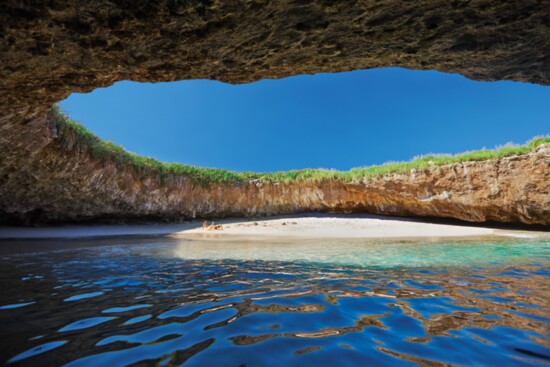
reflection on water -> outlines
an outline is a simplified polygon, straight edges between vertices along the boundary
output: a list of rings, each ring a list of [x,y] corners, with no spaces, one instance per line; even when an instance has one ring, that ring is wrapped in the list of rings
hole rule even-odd
[[[178,240],[162,238],[144,243],[136,238],[133,244],[102,246],[34,253],[2,255],[0,281],[0,363],[16,366],[123,366],[127,365],[196,366],[285,366],[298,365],[338,366],[373,365],[377,366],[450,365],[550,365],[550,241],[465,241],[449,243],[341,241],[274,243],[239,240],[227,242]]]

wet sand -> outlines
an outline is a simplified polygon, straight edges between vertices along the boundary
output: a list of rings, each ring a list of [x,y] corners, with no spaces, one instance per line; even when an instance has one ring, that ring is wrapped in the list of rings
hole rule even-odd
[[[47,238],[73,238],[148,235],[168,235],[182,237],[210,237],[215,238],[231,236],[273,237],[284,238],[411,238],[436,237],[506,236],[529,238],[544,234],[544,232],[513,230],[503,230],[479,226],[467,226],[455,224],[432,223],[409,218],[388,217],[365,214],[356,214],[352,215],[312,213],[277,217],[215,220],[215,225],[219,228],[213,229],[211,220],[207,222],[207,228],[203,228],[203,221],[193,221],[177,224],[117,225],[91,225],[30,228],[20,227],[0,227],[0,238],[20,239]]]

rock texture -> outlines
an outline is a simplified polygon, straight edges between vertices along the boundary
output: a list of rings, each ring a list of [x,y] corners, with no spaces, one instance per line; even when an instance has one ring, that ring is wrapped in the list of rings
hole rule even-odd
[[[250,0],[231,1],[205,0],[109,1],[105,0],[63,1],[4,0],[0,4],[0,56],[1,106],[4,111],[18,107],[48,108],[71,93],[107,86],[118,80],[159,81],[206,78],[235,83],[249,82],[264,78],[277,78],[304,73],[331,72],[390,66],[398,66],[415,69],[431,69],[462,74],[477,80],[514,80],[550,85],[550,12],[547,0],[377,0],[321,1],[287,0],[274,1]]]
[[[269,214],[311,210],[367,211],[388,214],[450,217],[473,221],[495,221],[549,224],[548,159],[546,151],[495,162],[472,163],[354,183],[330,182],[259,186],[253,183],[236,186],[193,187],[184,176],[164,187],[153,179],[138,179],[130,171],[111,166],[103,167],[89,156],[62,151],[46,115],[52,105],[72,93],[107,86],[118,80],[159,81],[205,78],[237,83],[306,73],[331,72],[388,66],[456,72],[477,80],[515,80],[550,85],[550,8],[547,0],[431,0],[269,1],[253,0],[65,1],[4,0],[0,4],[0,207],[4,220],[34,221],[67,221],[91,218],[179,218],[183,217]]]
[[[195,184],[185,176],[170,177],[165,183],[156,176],[139,176],[131,168],[118,166],[113,163],[100,163],[84,151],[68,151],[61,149],[56,131],[47,127],[49,122],[37,121],[22,126],[18,136],[22,141],[25,136],[40,136],[41,140],[25,145],[25,154],[6,156],[8,163],[17,162],[11,168],[5,161],[2,168],[4,175],[0,184],[0,206],[4,220],[19,223],[70,222],[88,220],[179,220],[199,217],[210,218],[282,214],[307,211],[362,212],[396,215],[453,218],[475,222],[491,221],[550,225],[550,147],[542,145],[534,152],[500,159],[447,165],[401,174],[386,175],[357,182],[346,182],[337,180],[303,181],[288,183],[263,183],[257,180],[248,182],[204,185]]]

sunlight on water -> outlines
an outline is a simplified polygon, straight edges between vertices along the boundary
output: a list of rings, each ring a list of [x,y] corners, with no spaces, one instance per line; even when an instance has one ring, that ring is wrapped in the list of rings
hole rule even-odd
[[[132,237],[128,239],[89,240],[85,243],[72,242],[64,249],[53,243],[50,251],[1,255],[0,296],[0,362],[12,366],[124,366],[134,364],[142,366],[218,366],[355,366],[359,365],[396,366],[430,365],[545,366],[550,362],[550,301],[550,241],[543,239],[433,241],[263,241],[240,239],[216,241]],[[23,250],[28,243],[11,242],[12,247]],[[48,246],[41,242],[34,245],[43,250]]]
[[[550,241],[526,242],[495,240],[482,242],[467,240],[451,242],[425,241],[381,242],[362,240],[324,240],[320,242],[312,241],[270,243],[249,241],[245,243],[238,241],[181,241],[174,250],[174,256],[184,259],[236,260],[295,261],[360,266],[394,267],[399,266],[419,267],[426,266],[451,266],[508,262],[550,261]]]

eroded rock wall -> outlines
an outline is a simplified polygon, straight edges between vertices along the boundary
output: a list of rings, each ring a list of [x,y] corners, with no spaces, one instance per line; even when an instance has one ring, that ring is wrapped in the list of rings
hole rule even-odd
[[[550,8],[547,0],[329,0],[311,1],[281,0],[193,0],[119,1],[97,0],[73,1],[3,0],[0,5],[0,103],[3,113],[19,108],[44,111],[73,92],[88,91],[111,84],[117,80],[164,81],[205,78],[237,83],[309,73],[342,71],[391,66],[459,73],[477,80],[513,80],[549,85],[550,81]]]
[[[62,148],[55,130],[44,128],[48,123],[38,121],[24,126],[21,136],[39,135],[44,138],[35,144],[26,144],[25,154],[10,157],[2,162],[1,170],[5,173],[0,184],[0,207],[3,211],[3,220],[19,223],[71,222],[85,220],[178,220],[194,218],[217,218],[229,216],[247,216],[285,214],[307,211],[366,212],[392,215],[452,218],[475,222],[492,221],[515,223],[550,225],[550,147],[542,146],[534,152],[500,159],[436,166],[423,170],[413,170],[406,174],[393,174],[351,182],[338,180],[300,181],[288,183],[265,183],[258,181],[204,185],[195,184],[186,176],[173,176],[162,182],[157,175],[141,176],[128,167],[122,167],[111,162],[100,163],[84,151],[67,151]]]
[[[475,221],[487,220],[549,224],[548,151],[494,161],[462,164],[353,183],[334,181],[270,185],[253,183],[198,188],[183,176],[164,186],[155,178],[136,177],[131,170],[111,165],[104,166],[89,156],[62,150],[46,114],[53,104],[73,92],[90,91],[119,80],[156,81],[207,78],[236,83],[308,73],[331,72],[390,66],[455,72],[477,80],[513,80],[550,85],[550,8],[547,0],[352,0],[348,1],[174,0],[143,1],[71,0],[5,0],[0,2],[0,211],[4,220],[70,221],[91,218],[169,218],[286,213],[307,210],[367,211],[386,214],[439,216]]]

